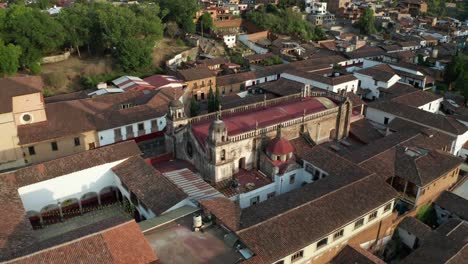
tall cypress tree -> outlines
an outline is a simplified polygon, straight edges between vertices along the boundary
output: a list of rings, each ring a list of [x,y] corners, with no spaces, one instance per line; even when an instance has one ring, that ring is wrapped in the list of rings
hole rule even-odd
[[[215,96],[212,88],[210,85],[210,89],[208,95],[208,112],[212,112],[216,111],[216,107]]]
[[[221,99],[219,89],[217,85],[215,90],[214,105],[214,111],[218,111],[221,104]]]

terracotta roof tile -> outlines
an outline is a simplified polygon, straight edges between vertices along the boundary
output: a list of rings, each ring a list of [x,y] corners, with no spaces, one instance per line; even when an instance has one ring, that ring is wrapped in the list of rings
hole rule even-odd
[[[83,152],[34,165],[20,169],[12,173],[16,178],[17,183],[19,187],[28,185],[47,180],[67,174],[103,164],[125,159],[134,156],[141,154],[137,144],[133,141],[126,141],[123,142]]]
[[[18,96],[35,93],[42,93],[43,85],[42,78],[38,76],[18,76],[16,77],[0,78],[0,114],[12,112],[12,97]]]
[[[240,230],[237,233],[243,243],[257,255],[266,260],[272,262],[291,254],[307,246],[346,224],[397,197],[397,193],[389,186],[379,179],[372,177],[357,181],[342,188],[308,201],[300,206],[296,206],[287,211],[280,214],[276,214],[254,226]],[[291,201],[288,194],[297,192],[304,193],[305,186],[285,194],[276,197],[276,204]],[[265,202],[254,206],[256,210],[261,209]],[[349,210],[350,201],[353,205],[353,210]],[[319,182],[309,185],[315,185]]]
[[[94,263],[143,263],[152,263],[157,261],[157,256],[146,241],[137,224],[132,219],[131,221],[91,235],[51,248],[41,251],[14,260],[10,263]]]
[[[385,262],[366,250],[357,245],[346,245],[332,260],[329,264],[346,264],[350,263],[359,264],[385,264]]]
[[[468,200],[467,200],[460,196],[451,192],[445,191],[435,200],[435,202],[434,203],[439,206],[457,215],[463,219],[468,221]]]
[[[138,199],[140,201],[156,215],[160,215],[189,196],[186,194],[168,179],[159,172],[149,165],[140,157],[134,157],[130,158],[111,169],[120,179]]]

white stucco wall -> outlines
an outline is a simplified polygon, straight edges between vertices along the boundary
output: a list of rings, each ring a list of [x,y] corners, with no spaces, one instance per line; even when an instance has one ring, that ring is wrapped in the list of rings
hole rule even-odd
[[[225,35],[223,36],[223,40],[225,44],[228,48],[233,48],[236,44],[236,35],[234,34],[230,35]]]
[[[134,137],[138,134],[138,123],[144,123],[145,135],[152,133],[152,128],[151,121],[156,119],[157,124],[157,131],[161,131],[165,128],[166,124],[166,116],[161,117],[130,124],[123,126],[105,130],[98,131],[98,135],[99,141],[100,146],[103,146],[115,143],[115,136],[114,129],[120,129],[122,136],[122,140],[127,140],[126,126],[132,126],[133,133]]]
[[[420,123],[416,120],[412,120],[400,117],[401,118],[410,122],[426,127],[433,129],[442,133],[446,134],[455,138],[455,140],[452,145],[450,153],[456,156],[463,157],[461,150],[463,146],[468,140],[468,131],[460,135],[456,135],[427,125],[422,123]],[[368,107],[366,111],[366,118],[370,120],[380,124],[384,124],[385,117],[388,117],[389,119],[388,123],[390,123],[396,116],[374,108]]]
[[[104,164],[51,179],[22,187],[18,189],[25,211],[33,210],[39,212],[46,206],[52,204],[56,204],[71,198],[75,198],[79,200],[85,194],[91,192],[99,193],[103,188],[111,186],[116,186],[117,183],[115,174],[110,169],[126,159]]]
[[[401,241],[410,248],[413,248],[415,244],[416,240],[416,236],[401,228],[398,228],[398,234]]]
[[[341,90],[346,90],[346,92],[355,92],[357,89],[359,80],[355,80],[336,85],[330,85],[313,80],[301,77],[288,73],[282,73],[281,76],[283,78],[306,84],[312,85],[312,87],[335,92],[336,93]]]
[[[396,116],[382,111],[371,107],[368,107],[365,114],[366,118],[370,120],[380,124],[384,124],[385,122],[384,123],[386,116],[388,119],[388,123],[390,123]]]
[[[268,194],[271,193],[275,192],[275,197],[277,194],[275,191],[275,182],[273,182],[269,184],[256,189],[249,192],[239,194],[239,204],[241,208],[246,208],[250,206],[251,206],[251,199],[257,197],[258,195],[259,199],[259,203],[263,202],[268,199]]]
[[[435,114],[439,111],[441,102],[443,101],[443,98],[440,98],[438,99],[426,104],[419,107],[418,108]]]

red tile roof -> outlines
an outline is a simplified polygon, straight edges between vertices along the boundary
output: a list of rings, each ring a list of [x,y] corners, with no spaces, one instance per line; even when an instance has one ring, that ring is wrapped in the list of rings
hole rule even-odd
[[[267,151],[275,155],[285,155],[294,152],[294,148],[287,138],[281,137],[283,138],[275,138],[268,143],[267,147]]]
[[[58,246],[34,253],[30,255],[15,259],[11,263],[58,263],[62,264],[71,263],[114,263],[118,264],[135,263],[152,263],[158,260],[157,256],[145,239],[138,226],[133,220],[103,231],[98,233],[75,240]]]
[[[244,112],[224,117],[222,119],[226,125],[228,133],[230,136],[256,129],[255,128],[258,121],[258,128],[262,128],[295,118],[301,117],[304,113],[309,114],[319,112],[327,109],[327,107],[315,97],[309,97],[303,99],[282,103],[264,108],[259,109],[256,111]],[[208,135],[209,127],[211,124],[212,120],[208,120],[202,122],[193,124],[192,127],[193,132],[199,142],[204,144],[205,139]],[[330,100],[328,101],[336,106],[336,104]]]

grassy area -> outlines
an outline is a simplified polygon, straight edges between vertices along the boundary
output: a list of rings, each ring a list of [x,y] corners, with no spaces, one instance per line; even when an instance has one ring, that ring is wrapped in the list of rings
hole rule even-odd
[[[416,218],[428,225],[428,226],[433,227],[433,228],[438,226],[437,219],[437,215],[434,208],[431,205],[427,204],[422,206],[421,206],[419,210],[416,215]]]
[[[81,58],[74,56],[70,57],[68,60],[56,63],[42,65],[42,71],[41,76],[43,77],[45,85],[45,95],[49,96],[77,91],[93,87],[99,82],[104,81],[108,81],[125,74],[133,74],[122,72],[116,68],[113,60],[110,55],[98,56],[89,56],[83,53]],[[160,68],[164,63],[168,59],[174,55],[190,48],[182,40],[169,39],[165,38],[157,43],[153,53],[153,68],[141,72],[135,75],[142,77],[161,72]]]

